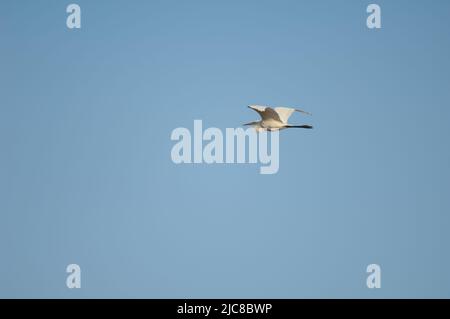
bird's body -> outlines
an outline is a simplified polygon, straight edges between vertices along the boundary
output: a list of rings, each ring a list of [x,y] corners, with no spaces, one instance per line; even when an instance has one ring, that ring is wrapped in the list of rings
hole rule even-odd
[[[262,120],[243,124],[254,127],[258,131],[275,131],[284,129],[289,128],[305,128],[310,129],[313,127],[309,125],[291,125],[287,123],[290,116],[295,112],[299,112],[310,115],[310,113],[297,109],[293,108],[281,107],[272,108],[268,106],[252,105],[247,106],[257,112],[258,112]]]

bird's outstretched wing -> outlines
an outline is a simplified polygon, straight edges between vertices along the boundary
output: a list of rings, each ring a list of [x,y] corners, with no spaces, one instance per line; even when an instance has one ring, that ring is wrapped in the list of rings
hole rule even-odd
[[[279,117],[280,118],[282,122],[286,124],[289,118],[292,114],[293,113],[297,111],[305,114],[311,115],[311,114],[305,111],[299,109],[283,107],[277,107],[273,110],[278,113]]]
[[[268,106],[252,105],[247,106],[257,112],[258,112],[262,119],[263,120],[269,120],[271,119],[276,120],[281,122],[282,121],[278,113],[272,108]]]

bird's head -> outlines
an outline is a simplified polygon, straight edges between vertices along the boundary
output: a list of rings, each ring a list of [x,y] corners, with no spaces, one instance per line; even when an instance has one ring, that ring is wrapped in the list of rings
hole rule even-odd
[[[243,126],[254,126],[259,125],[259,122],[257,121],[253,121],[255,122],[251,122],[243,124]]]

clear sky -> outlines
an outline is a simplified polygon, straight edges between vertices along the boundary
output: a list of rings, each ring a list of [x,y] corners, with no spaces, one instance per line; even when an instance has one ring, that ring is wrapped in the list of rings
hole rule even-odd
[[[68,1],[9,1],[0,4],[0,297],[102,297],[185,298],[243,297],[290,298],[317,297],[450,297],[450,146],[450,1],[373,1],[382,7],[382,30],[369,30],[366,26],[368,1],[96,1],[76,0],[82,11],[82,29],[70,31],[66,26]],[[202,119],[205,127],[235,127],[258,118],[247,104],[295,106],[313,113],[312,117],[294,114],[291,122],[314,125],[314,130],[287,130],[280,133],[280,169],[276,175],[259,175],[259,164],[205,165],[175,165],[170,158],[172,129],[179,127],[192,129],[194,119]],[[382,270],[382,288],[373,290],[366,287],[366,265],[378,263]],[[82,289],[66,288],[66,265],[78,263],[82,270]]]

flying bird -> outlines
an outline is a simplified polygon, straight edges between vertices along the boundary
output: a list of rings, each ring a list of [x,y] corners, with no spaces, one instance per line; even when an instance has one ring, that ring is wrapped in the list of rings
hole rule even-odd
[[[310,115],[312,114],[299,109],[283,107],[278,107],[272,108],[268,106],[254,105],[249,105],[248,107],[256,111],[261,116],[261,120],[248,123],[244,124],[246,126],[251,126],[255,128],[257,132],[264,131],[275,131],[284,129],[289,128],[299,128],[312,129],[313,127],[309,125],[291,125],[287,123],[288,119],[294,112],[298,112]]]

